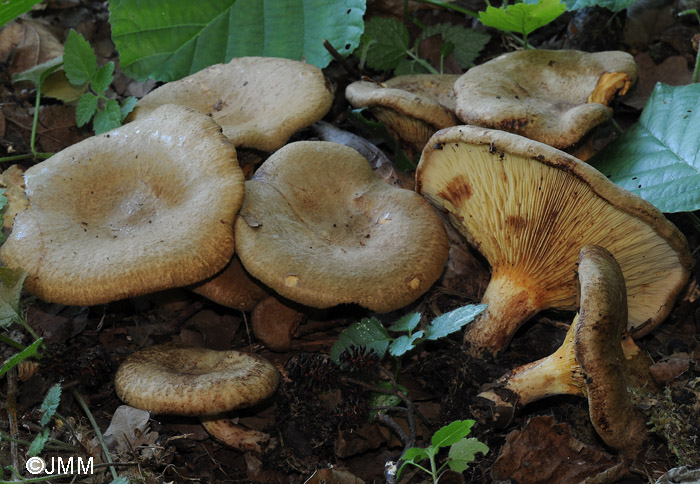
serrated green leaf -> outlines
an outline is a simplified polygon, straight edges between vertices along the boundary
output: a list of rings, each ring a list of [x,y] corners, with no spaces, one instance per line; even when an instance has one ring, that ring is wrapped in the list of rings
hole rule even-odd
[[[636,124],[589,161],[595,167],[618,185],[650,202],[663,212],[688,212],[700,209],[700,125],[700,83],[683,86],[671,86],[658,83],[654,89]]]
[[[45,429],[42,433],[38,434],[31,443],[27,453],[29,457],[34,457],[38,455],[43,449],[49,437],[49,429]]]
[[[454,57],[462,68],[467,68],[473,66],[476,59],[490,39],[490,35],[482,32],[478,32],[460,25],[455,25],[444,23],[428,26],[423,32],[422,37],[427,38],[437,34],[440,34],[445,42],[449,42],[454,45],[453,53]]]
[[[30,69],[14,75],[13,80],[14,82],[29,81],[35,86],[40,86],[47,77],[63,65],[63,56],[58,56],[43,63],[35,66]]]
[[[44,412],[40,422],[41,426],[46,426],[54,415],[58,407],[62,390],[60,384],[56,383],[48,391],[41,406],[41,411]]]
[[[409,33],[405,25],[396,19],[387,17],[374,17],[365,23],[365,28],[361,40],[361,45],[366,48],[366,64],[371,68],[379,70],[392,70],[398,67],[400,61],[406,57],[406,53],[409,49]]]
[[[95,134],[101,134],[121,126],[121,120],[122,122],[120,107],[118,101],[111,99],[105,103],[105,108],[96,112],[93,122],[93,127]]]
[[[396,406],[402,402],[401,398],[397,395],[379,392],[372,392],[370,396],[369,406],[373,408],[380,408]],[[384,390],[393,390],[393,386],[391,382],[387,381],[382,381],[376,384],[377,387]],[[369,421],[372,422],[376,414],[382,410],[370,410]],[[407,388],[399,384],[398,387],[403,393],[408,393]]]
[[[15,269],[7,267],[0,267],[0,327],[6,327],[18,321],[20,308],[19,307],[22,288],[27,275],[25,271],[21,269]]]
[[[88,92],[83,94],[79,99],[76,108],[76,123],[78,127],[81,127],[88,123],[96,112],[98,104],[98,98],[93,94]]]
[[[120,108],[120,116],[122,124],[128,114],[133,110],[137,103],[138,99],[133,96],[125,98]]]
[[[464,472],[468,467],[468,465],[474,461],[476,452],[477,453],[487,454],[490,450],[485,444],[474,438],[463,438],[450,447],[448,455],[448,465],[451,470],[458,472]]]
[[[34,5],[38,4],[42,0],[14,0],[6,1],[8,0],[1,2],[0,15],[0,27],[4,26],[7,23],[15,19],[21,15],[31,10]]]
[[[432,447],[436,449],[452,445],[468,435],[475,422],[474,420],[456,420],[436,431],[431,440]]]
[[[428,69],[415,60],[411,59],[402,58],[398,63],[397,67],[393,71],[394,76],[410,75],[415,74],[425,74],[429,73]]]
[[[91,86],[94,91],[98,94],[102,94],[109,86],[113,82],[114,62],[110,61],[98,69],[95,74],[91,81]]]
[[[424,332],[422,331],[418,331],[411,335],[402,335],[393,340],[389,346],[389,353],[394,356],[401,356],[414,348],[418,342],[422,341],[422,339]]]
[[[90,81],[94,77],[97,70],[97,58],[92,48],[82,35],[71,29],[64,45],[64,53],[63,57],[64,63],[64,70],[69,81],[75,85],[80,85]]]
[[[614,12],[619,12],[628,8],[634,4],[637,0],[564,0],[568,11],[572,11],[590,7],[600,7],[605,8]]]
[[[437,317],[426,327],[425,334],[425,339],[430,340],[436,340],[459,330],[464,326],[474,320],[479,314],[485,310],[486,304],[472,304],[461,307]]]
[[[337,364],[340,364],[339,357],[342,352],[353,347],[363,347],[376,352],[381,360],[385,356],[389,343],[394,339],[389,336],[386,330],[378,319],[373,318],[364,318],[360,322],[354,323],[347,328],[340,334],[338,339],[331,349],[330,354],[331,359]]]
[[[525,37],[530,33],[538,28],[548,24],[554,20],[566,11],[566,5],[560,0],[540,0],[537,4],[516,3],[503,8],[499,8],[488,6],[486,11],[479,12],[479,19],[484,25],[506,31],[519,33]]]
[[[14,355],[4,363],[2,367],[0,367],[0,377],[2,377],[5,373],[25,359],[33,357],[40,357],[38,350],[39,346],[43,343],[43,338],[39,338],[30,345],[20,352]]]
[[[281,57],[302,60],[321,68],[327,66],[333,57],[322,45],[326,39],[342,55],[350,54],[358,45],[364,26],[362,18],[366,7],[363,0],[201,0],[194,5],[190,0],[111,0],[110,5],[110,20],[113,40],[120,55],[120,67],[129,75],[141,81],[151,78],[164,81],[172,81],[194,73],[212,64],[227,62],[235,57],[250,56]]]
[[[419,324],[421,317],[421,313],[411,313],[403,316],[388,328],[390,331],[401,332],[411,332]]]

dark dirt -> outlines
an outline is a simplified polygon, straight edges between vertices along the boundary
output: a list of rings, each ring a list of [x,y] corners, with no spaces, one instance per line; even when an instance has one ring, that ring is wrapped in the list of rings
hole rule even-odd
[[[241,423],[271,433],[281,444],[257,456],[231,450],[210,439],[196,419],[153,415],[135,443],[115,447],[113,457],[120,473],[135,482],[162,483],[306,482],[384,482],[384,462],[399,458],[404,445],[387,424],[368,420],[370,390],[364,384],[381,374],[377,361],[364,354],[351,355],[352,372],[340,372],[326,354],[344,327],[370,314],[358,307],[341,307],[313,317],[315,330],[309,321],[298,329],[290,351],[273,353],[255,340],[248,327],[248,314],[221,307],[183,289],[87,308],[50,305],[26,295],[26,320],[47,341],[47,349],[33,376],[15,381],[12,373],[0,383],[0,393],[7,403],[0,412],[0,467],[13,464],[8,439],[11,419],[18,421],[17,439],[30,442],[41,429],[39,406],[48,388],[58,381],[65,387],[58,411],[71,425],[56,419],[50,426],[52,439],[76,446],[72,452],[55,454],[93,456],[96,462],[105,462],[88,419],[70,389],[82,395],[102,431],[107,428],[120,402],[113,389],[113,375],[123,358],[140,348],[173,340],[221,349],[230,348],[256,352],[272,360],[284,377],[277,394],[268,402],[238,414]],[[476,419],[471,435],[490,446],[488,456],[479,455],[463,476],[447,475],[440,482],[578,482],[614,467],[621,459],[600,441],[589,422],[585,398],[553,397],[528,405],[503,429],[491,425],[491,410],[475,397],[482,386],[517,366],[551,354],[563,340],[572,314],[546,311],[525,325],[499,359],[474,359],[464,352],[458,334],[423,346],[403,362],[400,378],[415,406],[417,445],[427,445],[434,430],[456,419]],[[660,395],[640,395],[638,404],[649,417],[652,438],[642,457],[617,475],[610,470],[607,482],[646,483],[683,463],[700,468],[700,295],[695,274],[665,323],[637,342],[653,360],[664,390]],[[633,123],[657,79],[672,84],[687,84],[696,57],[690,39],[699,30],[692,18],[673,15],[686,6],[674,4],[615,14],[600,8],[566,14],[529,38],[536,47],[581,49],[586,51],[625,50],[635,55],[641,68],[639,85],[633,94],[615,104],[616,120],[624,129]],[[24,31],[8,40],[0,36],[0,155],[27,153],[35,92],[31,86],[11,83],[11,75],[44,60],[36,32]],[[488,279],[488,265],[459,241],[465,274],[449,270],[425,296],[404,310],[379,317],[387,323],[410,311],[422,312],[424,324],[437,315],[478,300]],[[107,3],[72,0],[58,0],[33,13],[62,43],[71,27],[81,32],[97,50],[99,64],[118,59],[109,35]],[[38,151],[57,151],[91,135],[88,129],[74,126],[74,106],[45,97],[39,114]],[[347,103],[341,93],[353,78],[335,61],[324,71],[339,93],[326,121],[353,131],[346,117]],[[442,22],[465,23],[464,18],[428,4],[413,13],[424,24]],[[120,98],[146,93],[154,85],[134,83],[118,70],[111,95]],[[684,213],[669,216],[687,237],[694,255],[700,245],[700,231]],[[517,47],[509,38],[494,32],[478,63]],[[367,15],[400,15],[402,2],[371,2]],[[601,127],[595,143],[597,150],[615,136],[612,128]],[[96,475],[78,482],[110,482],[110,473],[102,466]],[[403,429],[409,427],[404,410],[390,413]],[[423,477],[410,471],[402,482],[419,482]],[[302,130],[293,140],[313,138],[311,130]],[[366,71],[362,74],[383,80],[389,74]],[[11,334],[25,344],[31,341],[18,330]],[[26,457],[26,445],[19,445],[20,466]],[[2,361],[14,351],[2,348]],[[2,470],[0,480],[13,478]],[[479,1],[468,8],[483,9]]]

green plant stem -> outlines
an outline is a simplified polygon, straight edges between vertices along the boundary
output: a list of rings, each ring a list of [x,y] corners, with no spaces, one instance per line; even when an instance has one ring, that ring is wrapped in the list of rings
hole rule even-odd
[[[57,450],[72,451],[74,452],[80,449],[78,446],[73,445],[53,439],[48,439],[48,445],[43,448],[46,449]],[[4,440],[10,442],[14,442],[27,447],[31,446],[31,442],[20,439],[16,439],[7,434],[0,431],[0,440]]]
[[[21,480],[15,481],[0,481],[3,484],[19,484],[48,481],[56,479],[60,479],[64,478],[71,477],[71,474],[63,474],[49,475],[42,477],[32,478],[28,479],[24,479],[16,469],[14,466],[7,466],[6,468]]]
[[[23,351],[26,347],[7,337],[1,334],[0,335],[0,343],[3,343],[13,347],[19,351]]]
[[[434,68],[426,61],[417,56],[411,51],[406,51],[409,56],[426,69],[432,74],[439,74],[439,72]]]
[[[41,89],[41,82],[36,87],[36,93],[35,108],[32,127],[30,142],[30,149],[34,158],[40,158],[44,159],[49,157],[53,155],[53,153],[41,153],[37,152],[35,147],[40,107]]]
[[[70,389],[74,397],[85,413],[93,428],[105,455],[105,459],[110,466],[110,470],[114,480],[118,478],[118,476],[115,467],[112,465],[113,463],[110,453],[107,447],[102,434],[94,418],[85,401],[80,394],[73,388]]]
[[[698,48],[698,53],[697,51],[695,65],[692,78],[692,83],[698,83],[698,79],[700,71],[700,48]]]
[[[417,0],[418,2],[437,6],[470,16],[478,19],[478,13],[474,11],[464,8],[458,5],[448,3],[437,0]]]

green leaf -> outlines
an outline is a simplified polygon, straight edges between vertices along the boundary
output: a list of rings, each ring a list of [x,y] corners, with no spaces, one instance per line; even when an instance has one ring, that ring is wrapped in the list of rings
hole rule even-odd
[[[30,345],[20,352],[14,355],[4,363],[0,370],[0,377],[2,377],[5,373],[25,359],[32,357],[40,357],[38,350],[39,346],[43,343],[43,338],[39,338]]]
[[[365,29],[361,39],[361,46],[366,48],[366,64],[371,68],[378,70],[392,70],[396,68],[401,60],[405,58],[406,53],[409,49],[409,33],[404,24],[396,19],[387,17],[374,17],[365,23]]]
[[[490,39],[490,35],[482,32],[478,32],[460,25],[455,25],[444,23],[427,26],[422,35],[422,38],[427,38],[437,34],[441,35],[444,41],[454,45],[453,55],[462,68],[467,68],[473,66],[476,59]]]
[[[614,12],[619,12],[628,8],[634,4],[637,0],[564,0],[568,11],[572,11],[590,7],[596,7],[596,6],[605,8]],[[530,0],[528,3],[532,3]]]
[[[416,344],[422,341],[422,339],[424,332],[422,331],[418,331],[411,335],[403,335],[398,337],[393,341],[391,343],[389,347],[389,353],[394,356],[401,356],[411,350],[415,348]]]
[[[426,450],[422,448],[413,447],[408,449],[407,449],[403,456],[402,455],[402,460],[406,463],[415,463],[429,458],[430,456]]]
[[[425,334],[425,339],[430,340],[436,340],[459,330],[464,326],[474,320],[479,314],[485,310],[486,304],[472,304],[461,307],[437,317],[426,327]]]
[[[421,317],[421,313],[412,313],[405,315],[398,320],[388,328],[390,331],[401,332],[411,332],[419,324]]]
[[[401,398],[399,396],[391,394],[379,392],[372,392],[370,396],[369,406],[372,408],[376,408],[396,406],[402,402]],[[393,390],[394,388],[391,382],[387,381],[382,381],[376,384],[376,387],[386,390]],[[369,417],[371,423],[374,419],[376,414],[383,410],[371,410]],[[398,384],[398,388],[403,392],[407,394],[408,392],[407,388]]]
[[[38,4],[42,0],[4,0],[0,5],[3,5],[0,9],[0,27],[13,20],[32,9],[34,5]]]
[[[137,103],[138,99],[133,96],[125,98],[122,104],[120,110],[120,116],[122,124],[128,114],[133,110]]]
[[[78,127],[82,127],[90,121],[97,110],[98,102],[98,98],[93,94],[88,92],[82,95],[79,99],[76,108],[76,123]]]
[[[336,364],[340,364],[339,357],[342,352],[354,346],[366,348],[369,350],[374,350],[382,360],[389,344],[393,339],[388,334],[386,330],[378,319],[373,318],[364,318],[360,322],[354,323],[343,331],[336,342],[332,347],[330,351],[330,357]]]
[[[485,444],[474,438],[463,438],[450,447],[448,457],[449,456],[448,465],[451,470],[458,472],[464,472],[468,467],[468,465],[474,461],[476,452],[486,455],[490,450]]]
[[[415,74],[425,74],[429,73],[428,69],[415,60],[402,58],[399,62],[397,66],[393,71],[394,76],[410,75]]]
[[[58,407],[62,390],[60,384],[56,383],[48,391],[42,404],[41,409],[44,412],[41,419],[40,424],[42,426],[46,426],[54,415]]]
[[[63,65],[63,55],[49,60],[30,69],[14,75],[13,82],[30,81],[36,87],[40,86],[47,77]]]
[[[700,209],[700,121],[700,84],[673,86],[658,83],[654,89],[636,124],[589,161],[594,166],[621,187],[647,200],[663,212],[688,212]]]
[[[97,58],[92,48],[82,35],[71,28],[64,46],[64,69],[67,77],[70,82],[75,85],[80,85],[92,80],[96,73],[97,69]]]
[[[471,428],[475,422],[474,420],[457,420],[437,430],[431,439],[432,447],[436,449],[452,445],[468,435],[470,434]]]
[[[49,429],[45,429],[44,431],[36,436],[32,442],[27,452],[29,457],[34,457],[38,455],[43,449],[49,437]]]
[[[7,267],[0,267],[0,327],[6,327],[19,320],[20,316],[20,298],[23,285],[28,273],[21,269],[15,269]]]
[[[536,4],[516,3],[503,8],[499,8],[488,6],[486,11],[479,12],[479,19],[484,25],[496,28],[500,30],[519,33],[525,37],[530,33],[538,28],[548,24],[554,20],[566,11],[566,5],[560,0],[541,0]]]
[[[103,110],[98,110],[95,115],[93,122],[93,128],[96,134],[101,134],[121,126],[121,113],[118,101],[111,99],[107,101]]]
[[[110,5],[110,19],[113,40],[120,55],[120,66],[125,73],[141,81],[151,78],[164,81],[172,81],[194,73],[212,64],[227,62],[235,57],[246,56],[281,57],[302,60],[321,68],[329,64],[333,58],[322,45],[325,39],[341,54],[347,55],[357,47],[364,27],[362,19],[366,8],[364,0],[199,0],[194,8],[191,0],[111,0]]]
[[[103,93],[109,86],[113,82],[114,62],[110,62],[109,62],[98,69],[97,70],[91,82],[91,87],[98,95]]]

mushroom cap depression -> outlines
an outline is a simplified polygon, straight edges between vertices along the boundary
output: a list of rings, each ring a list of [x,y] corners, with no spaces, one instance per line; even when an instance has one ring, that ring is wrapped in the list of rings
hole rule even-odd
[[[236,147],[273,151],[280,147],[297,131],[321,119],[330,109],[333,99],[333,91],[320,69],[312,65],[290,59],[255,57],[233,58],[228,64],[213,65],[185,78],[165,84],[146,95],[136,105],[129,119],[138,119],[163,104],[170,103],[188,106],[211,116],[222,128],[224,133]]]
[[[508,53],[470,69],[454,84],[457,116],[466,124],[498,129],[516,133],[561,149],[569,147],[577,142],[594,127],[610,119],[613,110],[606,105],[616,93],[624,94],[637,77],[637,67],[632,55],[619,51],[588,53],[572,50],[534,50],[530,49]],[[595,95],[591,98],[604,102],[589,102],[589,96],[601,89],[605,90],[608,95]],[[610,88],[611,73],[620,73],[614,77],[615,90]]]
[[[254,406],[274,394],[279,382],[279,373],[273,364],[257,355],[235,351],[219,351],[198,347],[188,347],[176,344],[167,344],[149,347],[132,354],[121,364],[115,376],[115,391],[121,400],[131,406],[159,414],[195,416],[214,415],[232,410]]]
[[[416,175],[416,190],[446,212],[454,226],[486,257],[492,268],[492,276],[483,298],[488,307],[468,329],[467,338],[473,346],[496,353],[504,349],[520,325],[541,310],[549,308],[572,309],[576,307],[577,283],[575,273],[580,247],[593,244],[603,246],[613,253],[625,276],[629,309],[629,329],[633,336],[642,336],[658,325],[667,315],[689,276],[692,259],[684,236],[651,204],[617,186],[589,165],[552,147],[511,133],[470,126],[459,126],[440,131],[431,140],[424,151]]]
[[[24,287],[42,300],[70,305],[92,305],[194,283],[212,275],[225,266],[233,254],[234,244],[232,225],[243,199],[244,179],[237,162],[235,148],[221,133],[218,125],[207,116],[183,106],[167,105],[137,121],[78,143],[27,170],[25,178],[29,208],[17,215],[12,233],[0,251],[3,265],[21,267],[29,273]]]
[[[450,74],[438,75],[417,75],[397,76],[382,84],[370,81],[356,81],[347,86],[345,96],[355,108],[369,108],[376,118],[382,122],[389,130],[416,152],[420,152],[429,138],[438,130],[459,124],[455,114],[455,102],[452,85],[459,76]]]
[[[325,308],[344,303],[355,303],[378,312],[387,312],[404,306],[421,296],[442,273],[447,258],[448,244],[442,221],[427,201],[412,191],[390,186],[375,177],[366,159],[355,150],[336,143],[316,141],[301,141],[286,145],[265,161],[247,183],[244,204],[235,223],[236,251],[242,263],[251,275],[287,299],[315,308]]]

